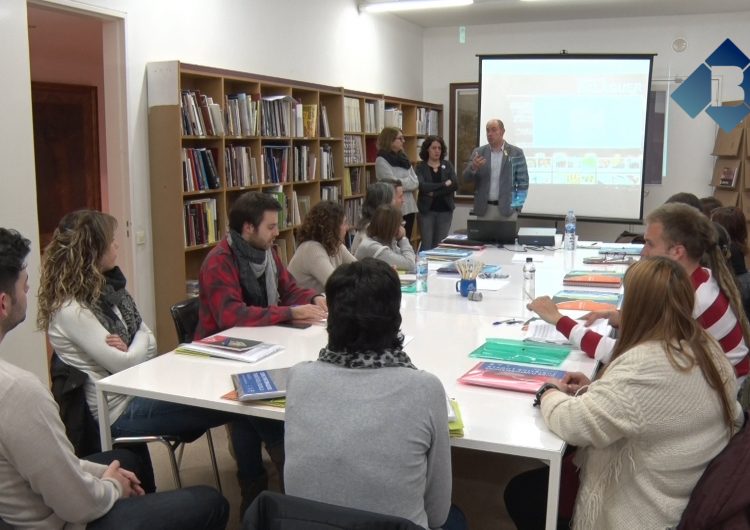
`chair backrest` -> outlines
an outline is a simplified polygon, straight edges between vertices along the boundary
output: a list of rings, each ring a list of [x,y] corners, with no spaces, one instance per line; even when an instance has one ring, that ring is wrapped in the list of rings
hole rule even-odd
[[[748,413],[745,411],[745,425],[730,441],[728,445],[710,462],[699,481],[694,488],[677,530],[731,529],[735,530],[750,529],[750,425],[748,425]]]
[[[265,490],[253,502],[244,515],[242,530],[264,530],[270,528],[278,530],[339,530],[343,528],[362,530],[423,530],[421,527],[403,518],[333,505],[269,491]]]
[[[50,363],[51,389],[53,396],[59,407],[60,416],[66,430],[66,434],[73,446],[76,456],[81,457],[97,452],[101,450],[98,425],[90,411],[86,399],[84,386],[88,379],[88,375],[78,369],[64,363],[54,351]]]
[[[198,323],[198,317],[200,302],[199,297],[193,297],[177,303],[172,306],[170,310],[175,326],[179,342],[182,343],[188,343],[193,341],[194,333]]]

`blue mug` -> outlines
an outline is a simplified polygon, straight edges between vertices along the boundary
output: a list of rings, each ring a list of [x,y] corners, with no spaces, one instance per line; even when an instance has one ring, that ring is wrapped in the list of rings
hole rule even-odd
[[[468,297],[469,293],[477,290],[476,279],[462,279],[456,282],[456,291],[460,293],[462,297]]]

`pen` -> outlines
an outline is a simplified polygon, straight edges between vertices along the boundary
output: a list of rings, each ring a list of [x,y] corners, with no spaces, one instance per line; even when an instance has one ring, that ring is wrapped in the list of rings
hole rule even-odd
[[[535,298],[531,296],[528,291],[524,289],[523,291],[525,295],[529,300],[533,300]]]

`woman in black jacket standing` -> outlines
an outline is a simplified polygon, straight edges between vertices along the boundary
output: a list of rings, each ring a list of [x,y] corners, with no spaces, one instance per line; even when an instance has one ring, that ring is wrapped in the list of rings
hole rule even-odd
[[[454,208],[454,194],[457,189],[457,176],[451,163],[445,159],[446,147],[444,140],[438,136],[428,136],[421,145],[419,156],[422,161],[416,167],[416,172],[419,182],[419,194],[417,204],[419,215],[420,228],[422,245],[420,250],[429,250],[438,245],[449,233],[452,221],[452,216]]]

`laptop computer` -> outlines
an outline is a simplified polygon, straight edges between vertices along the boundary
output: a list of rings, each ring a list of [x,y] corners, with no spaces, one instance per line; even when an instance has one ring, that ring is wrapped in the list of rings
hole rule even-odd
[[[482,219],[469,219],[467,222],[467,236],[471,239],[487,243],[504,244],[514,243],[517,233],[517,220],[497,219],[490,220]]]

